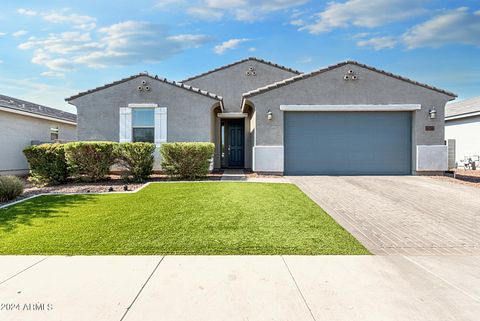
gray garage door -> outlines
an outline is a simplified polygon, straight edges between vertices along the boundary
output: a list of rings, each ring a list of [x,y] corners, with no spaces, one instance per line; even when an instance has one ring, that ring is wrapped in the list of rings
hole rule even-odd
[[[290,175],[406,175],[411,174],[411,112],[284,112],[284,121],[285,174]]]

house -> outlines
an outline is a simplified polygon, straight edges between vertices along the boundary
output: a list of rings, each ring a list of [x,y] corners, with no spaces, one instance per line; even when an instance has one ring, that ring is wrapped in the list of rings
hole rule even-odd
[[[215,168],[250,168],[258,172],[294,175],[404,175],[443,172],[447,167],[447,149],[444,143],[444,109],[446,102],[455,99],[455,94],[353,61],[345,61],[307,74],[257,58],[248,58],[178,82],[171,81],[144,73],[135,75],[70,97],[65,100],[77,107],[78,119],[78,136],[79,140],[150,141],[160,146],[162,142],[189,141],[208,141],[216,143],[216,151],[213,164]]]
[[[56,109],[3,95],[0,95],[0,175],[20,175],[28,173],[28,165],[25,157],[22,150],[34,141],[39,141],[43,142],[59,140],[76,140],[76,115]]]
[[[455,141],[456,152],[455,152],[457,164],[462,164],[466,158],[467,159],[477,160],[480,155],[480,97],[474,98],[458,102],[447,104],[445,115],[445,135],[446,139],[454,139]]]

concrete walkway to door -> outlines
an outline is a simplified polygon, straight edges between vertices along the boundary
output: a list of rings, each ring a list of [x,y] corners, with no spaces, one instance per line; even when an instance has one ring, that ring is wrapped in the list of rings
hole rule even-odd
[[[480,254],[480,189],[425,177],[413,176],[390,176],[386,177],[368,176],[337,177],[327,176],[303,176],[301,177],[286,177],[289,181],[293,182],[369,249],[373,254],[388,255],[441,255]]]

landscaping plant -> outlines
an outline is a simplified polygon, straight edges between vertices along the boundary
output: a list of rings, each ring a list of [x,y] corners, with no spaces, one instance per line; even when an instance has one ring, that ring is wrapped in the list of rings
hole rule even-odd
[[[193,179],[206,176],[208,174],[210,165],[214,152],[214,143],[190,142],[183,142],[181,143],[165,143],[161,145],[161,152],[162,160],[161,164],[162,168],[168,175],[184,179]]]
[[[65,157],[64,144],[43,144],[41,145],[29,146],[23,150],[24,155],[25,155],[30,166],[30,172],[29,179],[35,186],[52,185],[56,185],[65,182],[68,177],[68,170]]]
[[[115,163],[115,147],[119,143],[107,142],[73,142],[65,144],[65,156],[69,170],[72,175],[85,181],[97,181],[102,179],[109,174],[110,168]]]
[[[125,170],[122,174],[123,178],[130,181],[141,182],[147,179],[153,172],[155,144],[152,143],[137,142],[133,143],[121,143],[116,146],[115,157],[116,155],[117,163]]]
[[[4,202],[15,199],[18,196],[22,194],[24,189],[24,185],[22,181],[18,178],[14,176],[0,176],[0,202]]]

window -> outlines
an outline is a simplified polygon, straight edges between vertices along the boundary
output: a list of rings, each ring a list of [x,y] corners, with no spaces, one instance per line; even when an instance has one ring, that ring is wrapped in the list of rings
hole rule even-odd
[[[132,108],[132,138],[133,142],[149,142],[154,143],[154,108]]]
[[[57,126],[51,126],[50,131],[50,138],[52,141],[60,139],[59,138],[59,127]]]

